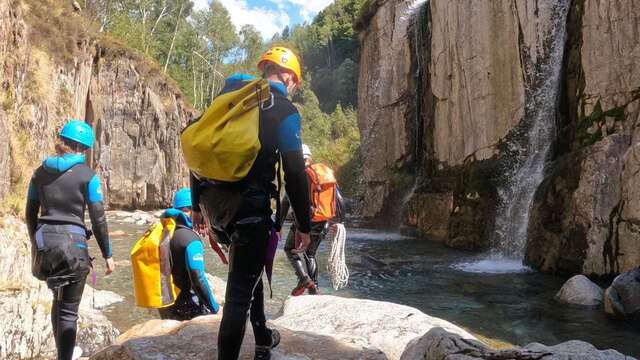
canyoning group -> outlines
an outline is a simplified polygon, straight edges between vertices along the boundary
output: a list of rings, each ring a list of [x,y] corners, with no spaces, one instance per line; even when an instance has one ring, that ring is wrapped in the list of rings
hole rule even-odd
[[[136,300],[139,306],[158,309],[161,318],[185,320],[204,314],[218,313],[222,304],[222,316],[218,340],[218,359],[238,359],[248,317],[255,337],[255,359],[271,359],[271,350],[281,342],[278,330],[267,328],[264,306],[263,273],[271,283],[273,262],[285,218],[292,207],[294,221],[284,247],[299,280],[291,295],[319,294],[316,252],[321,241],[330,233],[333,240],[330,269],[335,288],[345,286],[348,278],[344,255],[344,206],[333,170],[323,164],[312,162],[311,148],[301,143],[301,116],[289,99],[301,85],[302,73],[297,56],[289,48],[273,47],[263,54],[257,66],[262,78],[237,73],[226,79],[224,87],[205,112],[186,127],[181,136],[184,159],[190,170],[190,187],[179,189],[175,194],[172,206],[163,213],[159,223],[152,226],[130,250]],[[32,270],[35,277],[46,282],[53,293],[51,319],[59,360],[77,359],[83,351],[75,345],[79,305],[87,277],[93,269],[86,241],[93,235],[97,240],[109,275],[115,268],[108,230],[100,179],[85,162],[85,153],[95,144],[93,128],[82,120],[71,120],[61,129],[55,155],[48,158],[36,169],[29,185],[26,216],[32,247]],[[228,278],[224,302],[214,297],[205,273],[203,236],[208,238],[223,262],[227,262],[223,247],[228,251]],[[88,230],[84,222],[85,208],[88,208],[92,227]],[[281,200],[283,176],[286,195]]]

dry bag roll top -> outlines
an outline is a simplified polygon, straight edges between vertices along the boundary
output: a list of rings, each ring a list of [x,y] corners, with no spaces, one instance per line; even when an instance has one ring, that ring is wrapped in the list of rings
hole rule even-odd
[[[336,216],[336,200],[337,182],[333,170],[324,164],[317,163],[305,168],[310,182],[310,188],[312,208],[312,222],[318,222],[330,220]]]
[[[181,134],[181,143],[184,157],[189,169],[199,177],[224,182],[237,182],[243,180],[250,170],[261,148],[259,137],[259,126],[260,110],[265,109],[273,105],[273,96],[270,92],[268,80],[258,79],[249,82],[240,89],[219,95],[197,121],[189,125]]]
[[[137,306],[149,308],[160,308],[172,305],[175,301],[180,291],[173,282],[171,271],[171,260],[170,241],[176,229],[175,219],[170,218],[162,218],[159,223],[153,225],[135,244],[130,252],[136,302]]]

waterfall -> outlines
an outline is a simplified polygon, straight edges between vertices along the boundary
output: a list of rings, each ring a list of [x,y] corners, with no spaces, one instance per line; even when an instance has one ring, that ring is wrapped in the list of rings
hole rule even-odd
[[[527,239],[527,232],[530,212],[534,194],[543,179],[545,165],[552,142],[555,137],[555,121],[559,100],[560,81],[566,37],[566,21],[571,0],[559,0],[552,5],[549,28],[543,43],[547,54],[541,58],[534,58],[535,54],[529,54],[527,70],[527,88],[525,94],[525,117],[519,144],[512,144],[515,156],[505,174],[508,181],[498,191],[501,202],[497,212],[493,242],[491,253],[492,257],[504,257],[519,260],[523,258]]]
[[[400,21],[404,23],[408,30],[412,28],[413,43],[412,50],[416,66],[414,74],[416,89],[414,116],[414,167],[415,171],[413,184],[407,190],[401,198],[400,208],[404,212],[418,187],[423,171],[422,159],[423,155],[421,146],[423,134],[423,121],[422,106],[423,96],[422,92],[423,80],[423,48],[420,47],[423,43],[425,15],[427,11],[428,0],[414,0],[406,4],[406,7],[399,17]]]

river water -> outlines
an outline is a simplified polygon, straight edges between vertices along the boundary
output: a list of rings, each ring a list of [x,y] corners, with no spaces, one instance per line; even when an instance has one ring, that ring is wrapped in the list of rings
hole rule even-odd
[[[559,305],[552,300],[565,279],[522,269],[511,264],[485,263],[485,267],[474,267],[474,272],[464,271],[465,264],[478,263],[473,255],[443,247],[437,244],[397,234],[364,229],[348,228],[347,245],[348,264],[351,274],[349,286],[345,289],[335,292],[331,288],[327,271],[321,273],[320,284],[323,293],[393,302],[417,308],[430,315],[445,319],[483,337],[517,345],[539,342],[550,345],[573,339],[584,340],[601,349],[612,348],[640,359],[640,327],[611,321],[599,310],[582,310]],[[106,310],[106,315],[122,332],[138,323],[157,317],[155,312],[135,307],[128,251],[138,237],[146,230],[146,226],[111,223],[111,230],[123,230],[126,235],[113,238],[114,256],[119,266],[116,273],[108,277],[99,276],[104,270],[102,262],[97,262],[98,277],[97,288],[113,291],[125,296],[125,302],[114,305]],[[297,280],[282,251],[278,251],[274,269],[273,298],[267,300],[268,317],[275,317]],[[207,272],[225,279],[225,267],[208,247],[207,259]],[[326,248],[324,243],[320,249],[319,261],[322,270],[326,265]],[[93,254],[98,253],[93,241]]]

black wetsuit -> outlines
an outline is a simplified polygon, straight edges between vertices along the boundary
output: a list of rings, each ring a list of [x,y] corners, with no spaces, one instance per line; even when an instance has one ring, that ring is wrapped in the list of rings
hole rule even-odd
[[[46,280],[48,285],[54,292],[51,317],[59,360],[71,359],[75,345],[77,327],[78,311],[87,275],[90,271],[91,265],[87,244],[87,232],[84,222],[84,211],[88,208],[92,224],[92,229],[104,258],[111,258],[111,244],[109,239],[100,181],[92,169],[84,164],[84,155],[68,154],[61,157],[49,157],[35,172],[30,182],[26,212],[26,219],[32,246],[32,272],[38,279]]]
[[[201,315],[218,312],[219,306],[214,298],[206,277],[204,261],[204,248],[200,237],[192,230],[190,221],[185,214],[175,209],[170,209],[164,214],[176,219],[177,227],[170,242],[172,273],[174,284],[181,290],[173,306],[159,309],[160,314],[162,319],[188,320]]]
[[[329,225],[329,221],[323,221],[319,222],[312,222],[310,235],[311,243],[303,255],[292,252],[295,247],[295,237],[296,225],[292,223],[284,248],[287,257],[292,265],[300,283],[304,283],[308,279],[312,280],[318,286],[318,267],[316,257],[317,250],[320,244],[326,235]],[[345,207],[344,201],[340,191],[336,188],[336,220],[339,224],[344,221]],[[282,222],[286,218],[289,210],[289,197],[285,195],[282,204]]]
[[[273,182],[276,177],[275,166],[279,155],[282,160],[287,192],[290,196],[300,231],[309,233],[310,227],[310,204],[307,179],[302,153],[300,134],[300,117],[298,111],[288,99],[286,89],[282,84],[271,83],[271,90],[274,97],[274,105],[270,109],[262,111],[260,117],[260,132],[261,150],[244,184],[231,187],[199,180],[192,176],[192,188],[194,211],[202,208],[203,214],[222,236],[226,236],[231,242],[230,249],[229,270],[225,304],[218,339],[218,360],[237,360],[244,335],[248,311],[257,346],[271,346],[271,331],[266,327],[262,277],[265,262],[267,243],[273,224],[272,220],[271,199],[277,195]],[[240,75],[227,79],[223,92],[233,91],[243,86],[248,77]]]

